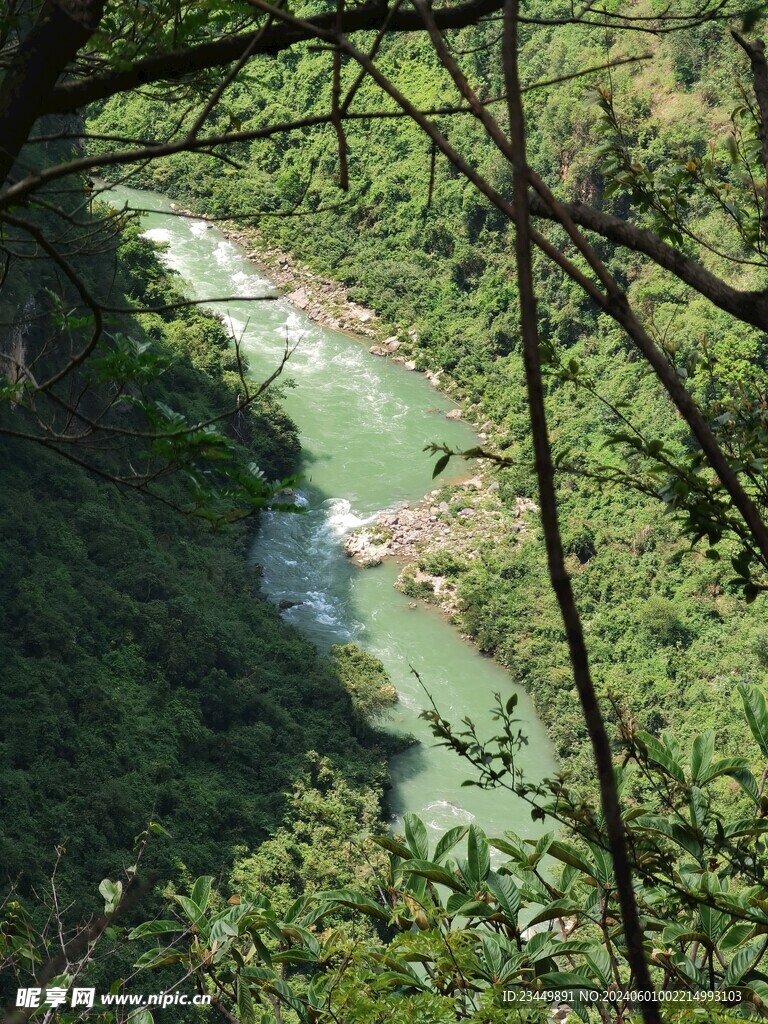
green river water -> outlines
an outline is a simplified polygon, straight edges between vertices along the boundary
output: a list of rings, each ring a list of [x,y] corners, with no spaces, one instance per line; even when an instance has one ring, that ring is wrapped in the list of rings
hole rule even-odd
[[[396,565],[359,570],[345,556],[342,545],[348,530],[374,519],[378,512],[421,499],[432,487],[433,460],[422,451],[429,440],[467,448],[477,442],[468,424],[445,418],[453,404],[433,389],[422,375],[371,355],[360,342],[317,325],[284,300],[262,303],[244,301],[247,296],[275,294],[269,282],[239,247],[205,221],[168,215],[172,204],[165,197],[122,187],[111,190],[110,202],[154,211],[145,220],[148,236],[167,245],[162,259],[185,278],[190,296],[243,296],[241,300],[210,304],[241,339],[255,378],[265,377],[276,367],[286,341],[301,341],[284,374],[298,385],[287,392],[285,405],[299,427],[304,453],[299,501],[307,507],[303,515],[265,514],[251,557],[263,567],[263,585],[270,597],[303,602],[283,615],[321,648],[351,640],[381,658],[399,693],[399,700],[388,725],[420,741],[393,760],[391,804],[394,813],[418,812],[436,833],[459,823],[475,822],[492,835],[511,829],[523,835],[537,834],[526,806],[507,793],[461,787],[472,770],[452,753],[436,746],[418,713],[426,701],[411,668],[416,669],[444,715],[456,723],[467,714],[482,727],[481,734],[491,735],[490,709],[495,691],[508,696],[516,688],[506,671],[478,653],[433,608],[410,608],[408,599],[394,589]],[[536,781],[555,770],[550,743],[523,690],[519,689],[519,716],[530,741],[521,759],[529,778]]]

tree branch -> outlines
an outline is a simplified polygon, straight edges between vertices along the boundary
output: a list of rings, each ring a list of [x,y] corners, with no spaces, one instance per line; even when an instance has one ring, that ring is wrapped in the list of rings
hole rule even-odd
[[[238,60],[261,30],[251,33],[243,33],[136,62],[129,70],[109,72],[80,81],[63,83],[57,86],[43,103],[45,113],[69,113],[91,102],[158,81],[178,78]],[[317,34],[334,30],[337,24],[337,13],[333,12],[306,19],[305,25],[280,23],[264,33],[254,46],[251,55],[276,54],[300,42],[316,38]],[[468,2],[436,11],[434,16],[442,29],[458,29],[475,23],[482,17],[501,10],[502,0],[468,0]],[[386,0],[373,0],[357,8],[343,11],[340,30],[345,34],[377,30],[390,13]],[[411,32],[422,28],[421,19],[414,10],[398,10],[389,23],[388,30],[394,32]]]
[[[598,234],[607,240],[623,247],[646,255],[655,263],[701,294],[719,308],[743,321],[768,332],[768,290],[743,291],[733,287],[676,248],[663,241],[650,231],[584,204],[567,202],[559,204],[576,224]],[[558,217],[541,197],[532,192],[529,197],[531,211],[535,216],[557,221]]]
[[[768,193],[768,64],[766,60],[764,41],[758,39],[751,43],[746,40],[736,31],[732,31],[731,35],[747,54],[750,59],[753,77],[753,85],[760,115],[759,126],[759,134],[762,146],[761,159],[766,176],[766,189]],[[760,220],[763,238],[768,240],[768,195],[764,194],[762,198],[762,208]]]
[[[0,184],[5,182],[22,147],[30,134],[33,124],[44,111],[45,98],[49,96],[61,74],[80,49],[88,42],[102,17],[104,0],[47,0],[35,24],[19,45],[0,84]]]
[[[565,629],[573,674],[593,752],[623,923],[629,963],[638,988],[650,994],[653,990],[643,947],[643,934],[633,887],[631,868],[614,769],[612,752],[591,674],[583,628],[566,567],[559,525],[553,464],[547,426],[531,256],[532,241],[530,229],[528,196],[530,178],[525,146],[525,126],[517,63],[517,0],[507,0],[505,7],[503,58],[512,151],[515,245],[524,367],[538,488],[540,515],[545,542],[550,580],[557,599]],[[643,1002],[640,1007],[645,1024],[660,1024],[658,1009],[654,1002]]]

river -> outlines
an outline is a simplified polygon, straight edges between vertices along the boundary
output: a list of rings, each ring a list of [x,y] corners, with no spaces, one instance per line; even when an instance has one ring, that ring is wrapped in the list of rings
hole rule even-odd
[[[283,299],[262,303],[243,301],[246,296],[275,294],[269,281],[246,257],[244,251],[206,221],[170,215],[171,201],[157,194],[120,187],[111,190],[110,202],[154,211],[145,218],[145,233],[166,245],[162,260],[181,274],[190,297],[243,296],[240,300],[211,304],[240,338],[254,378],[267,377],[279,360],[287,340],[300,343],[283,375],[297,384],[286,392],[285,405],[300,431],[303,449],[302,482],[298,497],[306,507],[303,515],[264,514],[251,557],[263,566],[263,587],[272,598],[301,602],[283,615],[322,649],[351,640],[381,659],[399,693],[398,705],[388,718],[388,727],[420,741],[392,760],[390,805],[398,816],[409,810],[420,814],[435,834],[457,824],[475,822],[492,835],[511,829],[526,837],[540,833],[542,826],[532,824],[527,806],[509,793],[462,787],[472,770],[451,752],[435,746],[426,724],[417,717],[426,700],[412,669],[417,671],[445,716],[457,724],[467,715],[479,724],[481,735],[492,735],[491,707],[494,692],[519,692],[519,714],[529,741],[520,759],[528,778],[537,781],[555,770],[552,749],[525,693],[499,665],[469,646],[435,609],[413,603],[393,588],[398,569],[390,564],[362,571],[343,554],[343,540],[348,531],[399,504],[418,501],[434,486],[431,475],[434,459],[422,451],[429,440],[467,448],[478,442],[468,424],[445,417],[454,406],[420,375],[367,352],[367,345],[317,325]]]

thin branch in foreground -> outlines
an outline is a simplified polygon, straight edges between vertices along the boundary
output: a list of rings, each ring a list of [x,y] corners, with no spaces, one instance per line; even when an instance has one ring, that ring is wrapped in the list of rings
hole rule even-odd
[[[552,459],[545,406],[538,327],[532,268],[528,192],[530,186],[525,145],[525,125],[517,65],[518,0],[505,0],[503,60],[512,150],[513,189],[515,212],[515,246],[518,286],[520,297],[520,321],[529,413],[538,485],[540,516],[545,543],[550,580],[557,599],[565,630],[573,676],[592,748],[622,917],[629,964],[638,988],[652,998],[653,988],[643,948],[643,934],[633,887],[632,875],[610,743],[592,678],[583,628],[567,570],[560,531]],[[643,1019],[648,1024],[661,1024],[656,1002],[646,1001],[640,1007]]]

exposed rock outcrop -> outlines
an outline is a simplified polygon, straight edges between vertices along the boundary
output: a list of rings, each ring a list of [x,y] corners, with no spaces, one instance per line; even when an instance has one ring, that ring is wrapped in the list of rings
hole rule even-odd
[[[374,524],[354,531],[345,541],[345,551],[361,567],[374,566],[391,557],[405,564],[397,585],[411,597],[429,598],[450,614],[457,612],[456,575],[479,555],[482,544],[490,538],[521,536],[525,533],[525,514],[536,506],[530,500],[519,498],[511,509],[502,504],[496,485],[477,475],[460,484],[432,491],[422,502],[381,513]]]

